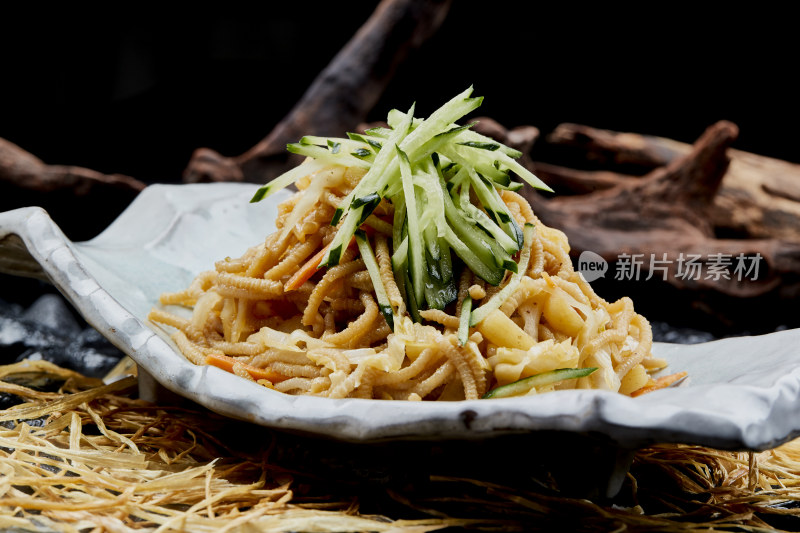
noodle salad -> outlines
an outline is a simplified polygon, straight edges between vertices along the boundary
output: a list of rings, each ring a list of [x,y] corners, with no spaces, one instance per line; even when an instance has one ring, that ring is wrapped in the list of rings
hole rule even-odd
[[[308,136],[288,146],[289,151],[306,157],[301,164],[256,190],[251,202],[258,202],[293,184],[298,191],[279,205],[275,232],[237,258],[222,258],[181,291],[163,294],[147,318],[171,332],[171,337],[188,360],[199,365],[213,365],[280,392],[328,397],[409,400],[454,400],[532,395],[555,390],[582,388],[603,389],[634,396],[672,383],[681,375],[653,378],[667,363],[652,356],[652,329],[627,296],[610,303],[601,298],[572,266],[566,234],[541,223],[520,191],[523,186],[552,190],[516,160],[523,154],[458,123],[483,102],[469,88],[423,119],[414,116],[414,105],[407,112],[391,110],[386,125],[341,138]],[[174,311],[171,306],[191,308],[190,317]]]

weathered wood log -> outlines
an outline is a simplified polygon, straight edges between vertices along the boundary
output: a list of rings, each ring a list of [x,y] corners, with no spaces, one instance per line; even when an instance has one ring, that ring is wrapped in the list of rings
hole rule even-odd
[[[62,191],[72,197],[86,196],[100,189],[117,189],[135,194],[145,187],[144,183],[134,178],[118,174],[103,174],[94,170],[76,166],[48,164],[10,141],[0,138],[0,182],[24,189],[46,193],[52,193]]]
[[[339,135],[365,120],[391,80],[396,69],[413,50],[420,47],[440,26],[448,12],[451,0],[382,0],[372,15],[347,44],[320,74],[288,115],[262,140],[243,154],[233,157],[226,157],[209,148],[199,148],[193,155],[184,173],[184,182],[227,181],[266,182],[297,162],[297,158],[289,155],[285,149],[287,143],[295,142],[304,135]]]
[[[691,146],[673,140],[628,132],[616,132],[573,123],[563,123],[547,135],[547,143],[556,146],[572,148],[572,157],[575,161],[582,159],[605,169],[620,168],[640,168],[646,171],[669,164],[673,160],[689,151]]]
[[[113,220],[135,197],[146,185],[134,178],[118,174],[105,174],[83,167],[53,164],[48,164],[10,141],[0,138],[0,211],[28,205],[36,205],[45,208],[69,236],[74,239],[89,238]]]
[[[527,165],[531,168],[535,167],[537,176],[547,183],[559,195],[587,194],[596,191],[608,189],[621,184],[634,177],[607,170],[595,170],[575,169],[540,161],[536,161],[534,165]]]
[[[706,211],[727,169],[728,161],[726,150],[737,134],[736,127],[729,123],[720,123],[709,129],[698,142],[694,151],[683,158],[674,160],[667,166],[658,168],[642,178],[621,181],[613,187],[583,195],[566,197],[556,196],[547,200],[532,190],[526,192],[543,222],[567,232],[572,244],[579,249],[590,249],[607,259],[626,249],[640,247],[649,241],[659,245],[662,239],[657,236],[664,232],[694,241],[713,238],[713,229],[709,223]]]
[[[679,295],[671,302],[658,301],[662,309],[693,308],[722,325],[740,327],[777,320],[798,322],[796,317],[781,315],[776,310],[800,295],[800,204],[794,199],[800,176],[800,166],[731,149],[739,130],[730,122],[722,121],[711,126],[693,146],[665,139],[629,134],[619,134],[577,126],[570,128],[576,134],[567,137],[563,128],[547,140],[572,143],[584,155],[578,166],[591,162],[616,168],[633,165],[652,169],[640,177],[606,169],[584,170],[533,162],[529,168],[558,189],[564,187],[573,194],[548,197],[526,187],[525,192],[541,221],[566,233],[577,261],[583,252],[592,252],[618,269],[621,263],[627,270],[628,281],[640,281],[636,289],[644,292],[643,299],[659,294]],[[672,292],[642,282],[659,276]],[[698,269],[692,276],[685,275],[690,258]],[[637,267],[636,280],[632,280],[631,266]]]
[[[777,238],[789,240],[800,240],[800,165],[740,150],[730,148],[726,151],[731,163],[711,206],[709,216],[717,234],[722,236],[744,238]],[[535,167],[540,177],[562,194],[583,194],[596,190],[609,188],[638,176],[624,172],[632,167],[650,170],[665,166],[691,152],[692,145],[661,137],[609,131],[576,124],[562,124],[547,136],[547,142],[570,151],[561,155],[575,166],[597,165],[602,170],[584,170],[537,161]]]

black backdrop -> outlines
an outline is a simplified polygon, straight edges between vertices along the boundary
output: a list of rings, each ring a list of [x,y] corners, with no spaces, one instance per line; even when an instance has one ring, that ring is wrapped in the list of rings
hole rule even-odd
[[[109,12],[42,7],[20,15],[6,15],[1,34],[0,135],[50,163],[81,165],[108,173],[123,173],[146,181],[177,182],[194,148],[206,145],[226,155],[239,155],[265,136],[296,102],[314,78],[372,12],[376,2],[352,0],[348,2],[264,2],[260,4],[171,11],[151,10]],[[421,115],[472,83],[485,100],[480,112],[509,125],[533,124],[545,132],[561,122],[576,122],[602,128],[659,135],[692,142],[713,122],[723,118],[738,123],[742,134],[734,147],[799,163],[794,71],[798,52],[788,13],[731,10],[708,14],[672,3],[651,7],[567,6],[556,8],[533,2],[482,2],[456,0],[441,30],[403,65],[372,115],[379,120],[390,107],[407,107],[414,100]]]

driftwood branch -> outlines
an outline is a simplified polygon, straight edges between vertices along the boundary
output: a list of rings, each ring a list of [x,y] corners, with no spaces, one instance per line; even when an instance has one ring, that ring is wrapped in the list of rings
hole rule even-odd
[[[287,143],[295,142],[304,135],[339,135],[365,120],[391,80],[396,69],[413,50],[418,48],[438,29],[448,12],[451,0],[383,0],[368,20],[316,79],[293,109],[265,138],[246,152],[236,157],[226,157],[209,148],[200,148],[193,155],[184,173],[184,182],[218,181],[243,181],[261,183],[268,181],[296,162],[285,150]]]
[[[557,196],[546,201],[533,191],[526,192],[543,222],[567,232],[572,246],[580,250],[591,250],[608,260],[614,257],[622,250],[655,251],[667,243],[672,249],[677,235],[681,245],[713,237],[713,230],[707,219],[708,202],[723,176],[728,163],[725,150],[736,135],[735,127],[726,122],[709,129],[698,142],[693,152],[682,158],[673,160],[668,166],[657,168],[647,175],[637,179],[621,180],[613,187],[583,195],[563,197]]]
[[[629,280],[622,292],[640,292],[644,304],[658,294],[658,306],[663,310],[681,309],[698,311],[684,313],[684,317],[731,327],[775,327],[779,314],[775,311],[798,296],[800,285],[800,166],[729,148],[739,135],[737,126],[723,120],[713,125],[692,145],[656,137],[606,131],[573,124],[562,125],[547,137],[547,142],[558,147],[559,159],[572,162],[571,166],[534,161],[529,167],[556,190],[557,195],[548,198],[529,188],[524,191],[542,221],[567,233],[576,262],[585,251],[595,253],[614,268],[638,258],[641,270],[636,280]],[[700,266],[697,275],[686,276],[686,259],[695,258]],[[759,268],[745,276],[735,270],[738,265]]]
[[[717,234],[736,238],[777,238],[800,241],[800,165],[739,150],[728,148],[726,152],[730,162],[722,184],[711,202],[709,216]],[[665,166],[691,153],[692,145],[661,137],[608,131],[575,124],[562,124],[546,137],[549,145],[559,147],[562,158],[580,169],[538,161],[535,165],[538,175],[558,191],[559,195],[581,194],[612,187],[642,176],[629,173],[634,167],[643,173]],[[591,165],[600,170],[584,170]]]
[[[36,205],[45,208],[67,234],[76,239],[87,238],[112,221],[133,199],[145,187],[145,183],[133,178],[118,174],[104,174],[87,168],[66,165],[48,164],[10,141],[0,138],[0,211],[28,205]]]
[[[135,195],[145,187],[144,183],[130,177],[118,174],[107,175],[87,168],[65,165],[49,165],[10,141],[0,138],[0,182],[17,188],[46,193],[62,193],[74,198],[113,189],[128,192]]]

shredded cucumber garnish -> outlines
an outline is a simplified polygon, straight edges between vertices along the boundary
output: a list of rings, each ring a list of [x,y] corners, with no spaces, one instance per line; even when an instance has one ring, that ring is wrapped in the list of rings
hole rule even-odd
[[[488,302],[473,310],[471,298],[462,311],[459,339],[466,339],[470,328],[512,291],[527,268],[531,229],[519,227],[500,196],[502,189],[518,190],[524,184],[513,180],[514,175],[533,187],[552,192],[550,188],[517,161],[522,153],[472,130],[473,123],[461,122],[481,105],[483,97],[473,97],[470,87],[448,101],[426,118],[414,117],[415,104],[406,112],[392,109],[387,116],[388,127],[373,128],[362,133],[349,133],[344,137],[307,136],[287,146],[288,151],[308,157],[302,165],[278,177],[258,190],[251,201],[256,202],[301,178],[331,164],[367,169],[366,173],[335,210],[331,223],[338,230],[320,263],[320,268],[338,265],[344,250],[354,237],[373,281],[379,305],[388,323],[393,317],[368,238],[358,229],[365,225],[391,235],[393,269],[396,281],[412,319],[420,321],[419,311],[425,309],[443,309],[457,299],[457,270],[463,265],[489,284],[498,285],[511,273],[508,284]],[[373,212],[383,200],[394,206],[394,217],[391,222],[375,217]]]
[[[519,285],[522,277],[527,270],[530,259],[530,247],[535,231],[535,227],[531,224],[526,224],[524,230],[524,243],[520,256],[520,261],[518,270],[512,274],[506,285],[486,302],[472,312],[470,320],[470,326],[474,326],[479,323],[494,310],[499,308],[502,304],[516,289]]]
[[[462,346],[465,345],[469,337],[469,330],[470,326],[469,322],[472,309],[472,298],[468,293],[462,302],[461,313],[459,317],[459,326],[457,336],[459,342]]]
[[[325,167],[325,162],[308,159],[301,164],[269,182],[258,189],[250,201],[252,203],[258,202],[281,190],[297,181],[297,180],[315,172]]]
[[[376,258],[365,233],[360,229],[355,234],[356,242],[375,290],[378,306],[387,323],[392,330],[394,330],[394,310],[392,307],[383,282],[380,276],[380,270]]]
[[[525,395],[535,387],[549,385],[570,379],[576,379],[588,376],[598,369],[591,366],[591,368],[568,368],[558,369],[530,376],[508,384],[496,388],[490,391],[483,396],[484,399],[497,398],[502,398]]]

